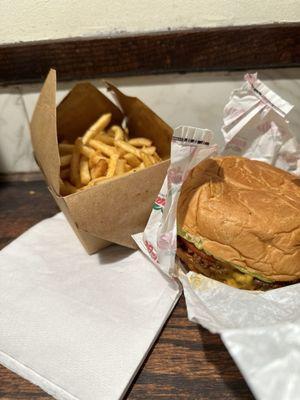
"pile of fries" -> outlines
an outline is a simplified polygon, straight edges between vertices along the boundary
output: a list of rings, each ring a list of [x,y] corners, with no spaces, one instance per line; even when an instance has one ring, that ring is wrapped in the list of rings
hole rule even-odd
[[[112,115],[109,113],[102,115],[86,132],[82,137],[77,138],[74,144],[71,144],[66,141],[59,143],[60,161],[60,193],[65,196],[93,186],[107,180],[126,174],[130,174],[160,162],[161,160],[156,151],[156,147],[152,145],[152,141],[144,137],[128,138],[128,128],[124,129],[117,125],[109,126]]]

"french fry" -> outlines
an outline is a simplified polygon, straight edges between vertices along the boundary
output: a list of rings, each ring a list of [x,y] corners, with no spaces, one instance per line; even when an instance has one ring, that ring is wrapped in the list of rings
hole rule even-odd
[[[59,151],[61,155],[70,154],[73,152],[74,148],[74,144],[59,143],[58,145],[59,147]]]
[[[111,177],[104,176],[91,180],[87,186],[88,187],[94,186],[104,182],[109,181],[116,179],[120,177],[119,175],[115,175]],[[131,171],[127,172],[120,176],[125,176],[131,173]]]
[[[104,130],[110,122],[111,120],[111,113],[106,113],[108,114],[104,114],[90,127],[83,136],[82,141],[83,144],[87,144],[97,133]]]
[[[113,139],[114,140],[115,133],[111,130],[109,130],[111,129],[107,130],[107,135]]]
[[[106,177],[108,176],[101,176],[103,177],[96,178],[90,181],[88,185],[85,187],[90,187],[95,186],[106,181],[111,180],[118,178],[118,176]],[[125,172],[125,174],[123,176],[127,174]]]
[[[101,158],[101,156],[97,154],[96,154],[90,158],[89,161],[89,169],[91,170],[97,163]]]
[[[143,161],[138,167],[134,168],[133,169],[129,171],[129,173],[133,173],[143,169],[145,169],[145,165]]]
[[[91,180],[87,186],[90,187],[90,186],[94,186],[99,183],[109,179],[109,178],[106,177],[106,176],[102,176]]]
[[[81,140],[79,137],[75,142],[74,150],[72,156],[70,166],[70,181],[74,186],[79,187],[80,185],[79,165],[80,159],[80,152]]]
[[[150,156],[142,152],[141,153],[141,157],[145,166],[145,167],[149,167],[149,166],[153,165],[152,160],[151,161]]]
[[[91,169],[91,177],[92,179],[96,179],[97,178],[105,175],[107,171],[108,167],[108,164],[106,160],[102,159],[100,159],[96,165]]]
[[[130,166],[127,162],[124,167],[126,173],[127,172],[129,172],[132,168],[133,170],[132,166]]]
[[[116,149],[112,146],[110,146],[102,142],[95,140],[93,140],[93,139],[89,141],[89,145],[94,148],[94,149],[99,150],[104,154],[110,157],[114,154],[118,153],[117,152]]]
[[[117,174],[111,177],[105,176],[104,176],[94,179],[91,180],[88,185],[83,188],[76,190],[81,190],[87,187],[90,187],[95,186],[102,183],[106,181],[115,179],[121,176],[125,176],[139,171],[145,168],[145,166],[142,162],[139,167],[132,169],[132,168],[121,175],[117,175]],[[130,167],[127,163],[127,167],[130,168]],[[126,168],[126,163],[125,166]]]
[[[124,159],[128,162],[127,163],[133,167],[136,167],[140,165],[141,161],[140,159],[133,154],[132,153],[128,153],[124,155]]]
[[[89,159],[89,158],[93,157],[96,153],[96,151],[88,146],[82,145],[80,147],[80,153],[84,156]]]
[[[117,140],[124,140],[124,133],[121,127],[116,125],[115,125],[110,128],[110,131],[114,133],[114,139]]]
[[[125,169],[126,161],[125,159],[118,159],[117,162],[115,173],[115,175],[121,175],[125,173]]]
[[[112,154],[109,161],[108,166],[108,168],[106,173],[106,177],[110,177],[114,176],[117,164],[117,161],[119,157],[118,154]]]
[[[62,169],[60,173],[60,177],[63,179],[69,179],[70,175],[70,168],[64,168],[66,169]]]
[[[140,147],[148,147],[152,145],[152,141],[148,139],[143,137],[138,137],[140,138],[132,138],[127,142],[133,146]]]
[[[156,164],[156,160],[153,155],[148,155],[149,158],[152,163],[152,165]]]
[[[148,147],[143,147],[142,150],[145,154],[152,155],[156,152],[156,148],[155,146],[152,146]]]
[[[115,125],[106,130],[111,121],[111,113],[101,116],[85,133],[82,138],[77,138],[74,144],[71,144],[65,140],[59,144],[61,166],[60,181],[60,194],[65,195],[72,194],[105,181],[136,172],[155,164],[161,161],[151,140],[143,137],[139,137],[128,139],[129,132],[127,128]]]
[[[161,159],[156,152],[153,154],[153,157],[156,163],[160,162],[161,160]]]
[[[114,138],[110,136],[106,133],[104,131],[99,133],[94,136],[94,140],[97,140],[109,145],[113,146],[114,144]]]
[[[109,159],[110,158],[108,158],[104,156],[100,153],[96,153],[93,157],[89,159],[89,168],[92,169],[101,159],[106,160],[107,164]]]
[[[115,140],[115,145],[120,148],[125,150],[126,152],[134,154],[136,157],[141,158],[140,151],[138,149],[127,142],[120,140]]]
[[[80,176],[80,180],[82,185],[87,185],[91,179],[88,163],[88,160],[85,156],[81,157],[79,166]]]
[[[116,147],[116,148],[117,153],[119,156],[119,158],[121,158],[128,152],[123,149],[118,147]]]
[[[65,193],[64,195],[72,194],[77,192],[80,189],[78,189],[69,182],[69,181],[66,180],[64,181],[63,182]]]
[[[70,163],[72,158],[72,154],[68,154],[66,155],[60,156],[60,165],[62,168],[68,166]]]

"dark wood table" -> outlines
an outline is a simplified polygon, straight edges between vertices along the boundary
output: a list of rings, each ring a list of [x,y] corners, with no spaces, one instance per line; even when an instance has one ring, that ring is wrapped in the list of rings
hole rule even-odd
[[[188,321],[185,306],[184,298],[182,297],[167,322],[160,336],[128,391],[125,397],[128,400],[141,399],[145,400],[162,399],[185,399],[194,400],[211,399],[215,400],[236,399],[254,399],[244,380],[224,346],[219,336],[211,334],[205,329]],[[33,225],[43,219],[54,215],[58,210],[43,181],[13,181],[0,183],[0,249]],[[24,380],[0,365],[0,399],[5,400],[51,399],[52,398],[37,387]]]

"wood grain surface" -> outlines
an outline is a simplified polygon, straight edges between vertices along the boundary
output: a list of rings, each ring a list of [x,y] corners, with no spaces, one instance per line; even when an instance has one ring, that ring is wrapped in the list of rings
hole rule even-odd
[[[94,37],[67,39],[29,43],[22,43],[0,46],[0,84],[7,84],[43,81],[51,67],[56,68],[59,80],[71,80],[112,76],[154,74],[152,73],[188,72],[208,70],[229,70],[274,67],[300,66],[300,23],[286,23],[280,24],[227,27],[168,31],[142,34],[122,35],[107,37]]]
[[[166,399],[202,400],[210,399],[217,400],[254,399],[241,375],[221,341],[218,335],[211,334],[206,330],[188,321],[183,296],[167,322],[160,336],[124,398],[128,400],[145,400]],[[36,223],[45,218],[53,216],[58,210],[43,181],[34,181],[32,182],[0,182],[0,247],[3,247]],[[0,366],[0,400],[43,400],[52,398],[40,389]]]

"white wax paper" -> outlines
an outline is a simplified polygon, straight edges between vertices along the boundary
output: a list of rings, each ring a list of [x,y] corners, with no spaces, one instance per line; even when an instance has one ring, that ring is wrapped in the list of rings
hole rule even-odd
[[[228,103],[224,109],[224,123],[222,129],[225,141],[225,148],[221,149],[222,155],[232,155],[243,156],[252,159],[263,161],[295,174],[298,174],[300,154],[300,146],[289,127],[289,123],[286,117],[293,107],[293,106],[273,92],[268,87],[258,80],[256,74],[252,75],[248,74],[245,77],[246,82],[241,88],[234,91],[233,92]]]
[[[62,213],[38,224],[23,234],[0,252],[0,363],[37,385],[59,400],[116,400],[122,397],[178,299],[180,292],[177,283],[164,275],[140,252],[117,246],[111,246],[92,256],[88,256],[78,241]]]
[[[299,399],[300,387],[300,324],[298,319],[291,323],[280,322],[276,325],[265,326],[260,328],[251,328],[239,330],[227,330],[222,333],[221,336],[228,350],[236,362],[257,399],[272,400],[295,400]]]
[[[188,127],[181,127],[176,130],[172,142],[172,155],[167,177],[153,210],[144,234],[136,235],[135,239],[143,251],[166,273],[179,279],[183,286],[189,319],[200,324],[214,333],[219,333],[232,356],[241,370],[250,387],[258,399],[293,400],[300,398],[300,338],[300,283],[266,292],[254,292],[237,289],[193,272],[186,273],[179,265],[175,269],[176,229],[176,208],[181,186],[188,172],[200,158],[193,159],[193,154],[201,155],[200,160],[215,154],[215,150],[210,142],[205,153],[201,148],[195,151],[195,143],[202,140],[205,130]],[[225,141],[225,147],[219,150],[219,154],[228,155],[233,154],[267,162],[295,174],[300,172],[300,151],[299,144],[290,130],[286,116],[293,107],[259,81],[256,75],[246,75],[243,87],[233,92],[224,110],[224,124],[222,130]],[[171,185],[177,158],[181,155],[181,167],[175,173],[182,178],[176,180],[176,191]],[[186,131],[193,132],[192,140],[187,136]],[[167,222],[168,229],[163,229]],[[190,153],[186,147],[190,145]]]

